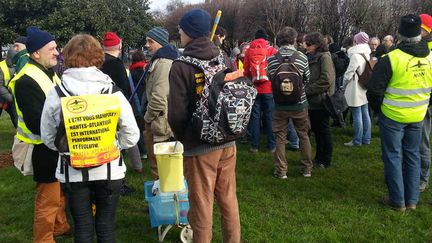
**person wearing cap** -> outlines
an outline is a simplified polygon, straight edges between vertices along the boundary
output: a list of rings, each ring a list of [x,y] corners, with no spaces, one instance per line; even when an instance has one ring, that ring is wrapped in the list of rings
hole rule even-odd
[[[274,106],[273,94],[272,92],[271,83],[268,76],[259,72],[258,70],[259,77],[257,77],[257,70],[254,74],[251,69],[253,65],[251,60],[256,52],[263,49],[267,58],[277,53],[277,50],[268,44],[268,36],[265,30],[260,28],[256,31],[254,40],[250,42],[250,46],[246,51],[244,61],[244,75],[253,81],[258,93],[253,106],[249,125],[248,126],[248,131],[250,135],[251,145],[250,152],[254,153],[258,153],[261,142],[261,124],[267,124],[264,128],[264,132],[267,137],[267,150],[272,153],[274,153],[276,146],[276,140],[271,127],[272,121],[272,117]],[[268,64],[266,59],[260,64],[258,69],[262,69],[263,65],[266,70]]]
[[[32,155],[33,175],[33,180],[37,183],[36,188],[35,210],[33,230],[34,242],[54,242],[54,237],[70,232],[70,227],[67,221],[65,210],[65,199],[59,183],[55,176],[56,168],[59,155],[57,151],[52,150],[43,143],[40,130],[41,124],[41,116],[45,100],[47,95],[50,90],[60,83],[60,80],[51,68],[57,63],[56,58],[58,54],[54,37],[49,33],[41,30],[36,27],[29,27],[27,30],[27,41],[26,46],[27,50],[30,55],[30,60],[22,69],[10,82],[9,86],[15,98],[15,105],[18,118],[18,125],[17,132],[12,150],[15,158],[14,147],[19,147],[23,143],[28,144],[33,147]]]
[[[212,241],[213,207],[214,199],[220,207],[223,242],[240,243],[240,224],[239,211],[236,190],[236,176],[235,172],[236,162],[236,146],[234,141],[217,145],[211,145],[200,139],[201,134],[197,132],[191,121],[194,112],[204,84],[204,74],[201,69],[188,63],[176,60],[172,65],[169,77],[170,92],[168,102],[168,121],[176,139],[184,145],[184,169],[189,188],[189,195],[190,209],[188,215],[188,219],[193,231],[193,242],[205,243]],[[179,25],[179,31],[181,44],[184,48],[183,56],[209,61],[216,58],[220,59],[221,52],[209,39],[211,24],[211,17],[206,11],[199,9],[192,9],[181,18]]]
[[[387,206],[398,211],[412,210],[416,209],[419,198],[420,168],[420,160],[419,145],[421,141],[421,127],[429,104],[432,85],[432,56],[426,42],[421,41],[421,21],[419,16],[410,14],[402,17],[398,28],[400,42],[396,49],[381,58],[375,66],[367,88],[367,96],[369,103],[374,111],[379,114],[378,122],[380,130],[382,157],[384,164],[384,175],[388,190],[388,196],[384,197],[382,202]]]
[[[161,27],[155,27],[147,32],[145,45],[152,57],[148,66],[147,67],[147,75],[145,79],[145,82],[147,101],[146,111],[144,117],[145,123],[144,138],[150,164],[152,174],[154,178],[158,178],[157,164],[153,149],[154,143],[163,142],[169,140],[172,134],[168,121],[168,106],[169,84],[169,74],[173,60],[177,59],[179,55],[177,50],[173,45],[169,44],[169,34],[167,30]]]
[[[122,50],[122,41],[116,33],[112,32],[107,32],[104,36],[102,42],[103,47],[105,54],[105,61],[100,69],[106,74],[107,74],[122,91],[125,96],[129,99],[132,93],[130,88],[127,73],[123,63],[120,58]]]
[[[353,119],[353,138],[348,142],[344,143],[345,146],[354,146],[369,145],[371,140],[371,122],[368,110],[368,103],[366,95],[366,90],[358,83],[359,77],[365,70],[367,63],[370,59],[371,50],[368,44],[369,40],[369,36],[364,32],[359,32],[354,37],[354,46],[348,50],[349,64],[344,75],[344,84],[345,90],[344,94],[348,105],[350,108]]]
[[[15,41],[13,45],[13,49],[15,50],[16,54],[13,58],[13,63],[15,66],[15,73],[18,73],[24,66],[29,60],[29,54],[26,48],[27,37],[23,36],[19,36]]]
[[[103,64],[100,68],[103,73],[107,74],[122,91],[125,97],[129,100],[132,94],[127,71],[120,57],[122,50],[122,40],[116,33],[112,32],[106,32],[103,38],[102,44],[105,54],[105,60]],[[139,151],[138,144],[128,149],[129,160],[130,160],[136,172],[142,172],[142,164]],[[126,180],[122,188],[122,195],[127,195],[135,191],[135,189],[127,185]]]
[[[420,147],[421,168],[420,183],[420,192],[424,191],[429,187],[430,165],[431,163],[430,144],[431,118],[432,110],[431,106],[429,106],[424,119],[422,129],[422,135]],[[432,37],[431,33],[432,29],[432,17],[427,14],[420,14],[421,22],[422,22],[421,27],[421,31],[422,41],[428,42],[428,46],[432,51]]]
[[[13,58],[16,54],[15,48],[10,48],[7,52],[6,59],[0,62],[0,116],[3,110],[5,110],[9,113],[10,117],[12,123],[15,128],[17,127],[17,118],[14,106],[12,94],[9,92],[8,85],[9,81],[13,78],[14,72]]]

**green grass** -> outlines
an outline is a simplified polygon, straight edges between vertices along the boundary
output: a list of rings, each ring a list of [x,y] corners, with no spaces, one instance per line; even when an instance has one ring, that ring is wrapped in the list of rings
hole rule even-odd
[[[421,201],[417,210],[405,213],[398,213],[383,207],[379,202],[380,198],[387,193],[383,177],[383,164],[380,157],[380,143],[378,131],[374,126],[371,146],[348,148],[343,146],[343,142],[350,141],[352,129],[348,127],[344,129],[334,129],[334,149],[333,166],[328,169],[314,168],[312,178],[303,178],[299,172],[298,153],[288,152],[289,170],[287,180],[280,180],[272,177],[273,168],[272,159],[269,153],[261,151],[258,155],[247,152],[247,146],[241,144],[238,149],[237,172],[237,184],[243,242],[432,242],[432,197],[430,191],[421,194]],[[31,178],[22,176],[13,168],[0,169],[0,242],[31,242],[32,236],[33,203],[34,197],[34,184]],[[145,176],[130,172],[126,175],[130,184],[137,188],[137,192],[129,197],[122,197],[117,212],[116,236],[118,242],[157,242],[156,230],[151,228],[143,193],[143,182],[150,179],[149,166],[145,163]],[[0,151],[8,150],[12,143],[13,130],[7,117],[3,115],[0,119]],[[221,242],[219,214],[215,209],[214,220],[214,242]],[[179,229],[169,231],[166,242],[179,242]],[[57,242],[72,242],[71,237]]]

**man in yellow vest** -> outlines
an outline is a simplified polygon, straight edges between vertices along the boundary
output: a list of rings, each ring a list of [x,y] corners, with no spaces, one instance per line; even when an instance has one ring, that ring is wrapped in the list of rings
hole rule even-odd
[[[53,36],[47,32],[42,31],[34,26],[27,29],[27,49],[30,55],[30,60],[22,69],[11,81],[9,85],[15,98],[15,102],[18,119],[18,125],[15,144],[21,142],[34,145],[32,154],[33,178],[37,184],[36,189],[35,210],[33,230],[34,238],[34,242],[55,242],[54,237],[60,235],[65,234],[70,232],[70,226],[67,221],[65,213],[65,201],[60,185],[55,176],[58,158],[58,152],[52,150],[45,146],[40,137],[40,126],[41,116],[47,92],[61,82],[55,73],[51,68],[57,63],[57,46]]]
[[[17,119],[13,101],[13,97],[8,88],[8,82],[12,79],[14,72],[14,67],[12,61],[12,59],[16,53],[14,49],[10,48],[7,53],[6,59],[0,62],[0,116],[3,109],[9,113],[11,121],[16,129],[17,123]]]
[[[383,204],[397,211],[415,210],[419,199],[420,165],[419,145],[421,140],[421,128],[429,103],[432,86],[432,56],[426,42],[421,42],[421,21],[418,15],[408,15],[401,18],[399,29],[400,41],[396,49],[381,58],[374,69],[372,77],[368,85],[367,97],[372,109],[379,114],[379,123],[381,140],[382,158],[384,162],[384,173],[389,195],[383,199]]]
[[[432,111],[432,106],[429,107],[424,119],[422,129],[422,137],[420,147],[421,166],[420,185],[420,192],[425,191],[429,184],[430,168],[431,161],[430,146],[431,117]],[[428,43],[429,49],[432,49],[432,37],[431,33],[432,29],[432,17],[428,14],[421,14],[420,16],[422,24],[421,25],[422,29],[421,32],[422,40]]]

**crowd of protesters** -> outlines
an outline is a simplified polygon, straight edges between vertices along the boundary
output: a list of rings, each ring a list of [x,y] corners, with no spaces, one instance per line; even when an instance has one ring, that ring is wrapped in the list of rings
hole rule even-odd
[[[184,172],[188,182],[190,207],[188,218],[193,231],[193,242],[212,242],[213,202],[217,203],[221,212],[223,242],[241,242],[240,221],[236,187],[236,141],[213,144],[203,141],[191,121],[206,82],[205,73],[199,66],[179,60],[179,50],[170,43],[168,30],[155,26],[145,35],[145,46],[152,57],[147,61],[143,52],[137,51],[132,56],[132,63],[128,70],[121,60],[122,40],[115,32],[106,32],[101,44],[92,36],[85,34],[76,35],[65,46],[60,56],[54,36],[35,27],[28,27],[26,37],[18,37],[0,65],[0,108],[8,112],[17,131],[14,143],[14,159],[29,160],[33,167],[33,179],[37,183],[34,219],[34,242],[54,242],[57,236],[72,233],[65,212],[66,199],[73,219],[73,233],[75,242],[92,242],[94,229],[99,242],[115,242],[115,214],[120,195],[126,195],[134,190],[125,183],[126,167],[121,155],[121,150],[127,150],[132,167],[138,174],[143,172],[142,158],[148,158],[152,176],[158,178],[157,164],[153,149],[153,144],[176,139],[184,145]],[[388,34],[382,41],[377,37],[370,38],[366,32],[359,32],[343,41],[341,46],[330,37],[317,32],[299,34],[293,27],[284,27],[276,37],[276,43],[271,43],[265,30],[259,27],[253,40],[241,43],[232,50],[223,50],[223,43],[228,33],[221,27],[216,31],[214,41],[210,40],[211,17],[205,10],[195,9],[186,13],[179,21],[180,46],[184,48],[181,57],[215,64],[219,68],[239,71],[253,82],[257,94],[243,142],[250,143],[250,153],[259,153],[262,133],[266,136],[265,149],[273,155],[274,175],[277,179],[286,179],[288,168],[286,149],[300,151],[301,173],[305,178],[311,178],[313,165],[324,169],[332,166],[333,146],[331,116],[323,101],[338,91],[343,93],[351,114],[353,133],[352,140],[343,144],[348,147],[369,145],[371,141],[371,121],[377,118],[380,130],[382,157],[388,194],[382,200],[383,204],[397,211],[416,210],[420,192],[426,190],[429,182],[431,111],[429,105],[432,86],[432,17],[426,14],[402,16],[396,38]],[[71,161],[70,150],[73,146],[65,134],[67,120],[61,110],[69,107],[60,102],[63,97],[94,95],[106,94],[107,100],[101,102],[101,107],[112,105],[111,114],[118,114],[108,122],[117,124],[115,137],[102,139],[116,145],[104,163],[94,167],[76,169]],[[292,85],[299,89],[295,100],[284,101],[278,98],[279,87],[275,85],[282,63],[289,63],[300,81]],[[359,82],[371,63],[375,65],[366,86]],[[312,132],[316,144],[314,156],[310,140]],[[96,211],[92,211],[92,204],[96,205]]]

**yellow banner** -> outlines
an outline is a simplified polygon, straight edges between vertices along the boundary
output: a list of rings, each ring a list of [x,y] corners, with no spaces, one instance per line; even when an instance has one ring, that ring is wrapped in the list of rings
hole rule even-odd
[[[61,97],[62,112],[63,112],[65,127],[70,153],[71,166],[77,168],[93,167],[107,163],[119,157],[119,150],[115,145],[115,140],[116,130],[120,112],[120,102],[116,96],[111,94],[97,94],[95,95],[88,95],[65,97]]]

